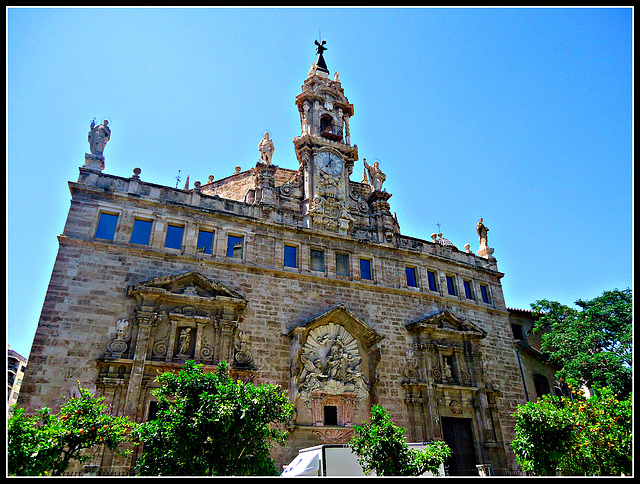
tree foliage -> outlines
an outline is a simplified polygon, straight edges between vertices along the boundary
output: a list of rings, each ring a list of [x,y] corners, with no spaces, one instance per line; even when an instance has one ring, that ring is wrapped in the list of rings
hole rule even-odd
[[[571,398],[546,395],[534,402],[520,406],[514,416],[516,420],[515,432],[516,436],[511,445],[523,470],[539,475],[586,475],[597,476],[630,474],[632,469],[632,394],[625,400],[619,400],[610,389],[599,389],[588,399],[580,392],[573,391]]]
[[[353,452],[357,455],[359,463],[365,473],[375,472],[377,476],[418,476],[428,471],[439,476],[439,469],[445,459],[451,455],[451,450],[444,442],[438,441],[430,443],[427,447],[419,450],[411,449],[404,439],[404,429],[391,422],[388,412],[382,407],[378,405],[372,406],[370,423],[363,422],[362,426],[354,425],[355,435],[350,442]]]
[[[556,377],[575,387],[585,384],[589,386],[608,387],[623,397],[631,393],[632,383],[632,293],[630,289],[622,291],[615,289],[589,301],[578,300],[575,304],[581,309],[577,310],[554,301],[544,300],[537,301],[531,305],[537,320],[533,332],[542,333],[541,342],[542,350],[547,353],[550,359],[561,367]]]
[[[50,408],[41,408],[35,416],[27,416],[24,409],[14,406],[12,414],[8,421],[8,472],[13,475],[60,475],[67,470],[72,460],[83,462],[91,457],[87,450],[97,447],[104,446],[111,450],[117,450],[120,444],[131,442],[130,435],[135,426],[127,417],[113,417],[107,413],[107,408],[103,403],[104,397],[95,398],[89,390],[80,388],[80,398],[72,398],[62,406],[58,414],[52,413]],[[122,454],[130,451],[123,449]]]
[[[142,456],[137,462],[137,472],[142,475],[206,475],[210,476],[235,475],[274,475],[278,473],[269,452],[274,443],[285,443],[287,432],[277,430],[273,424],[286,422],[293,415],[293,409],[285,392],[277,385],[255,385],[234,380],[229,377],[228,365],[221,361],[215,373],[204,373],[202,366],[188,361],[183,369],[176,373],[167,372],[159,376],[158,381],[165,385],[154,392],[159,399],[157,419],[141,424],[137,435],[144,444]]]

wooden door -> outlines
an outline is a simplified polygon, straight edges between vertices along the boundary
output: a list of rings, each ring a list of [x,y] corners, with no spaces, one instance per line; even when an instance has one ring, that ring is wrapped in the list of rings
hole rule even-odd
[[[443,417],[442,424],[444,441],[452,449],[452,456],[444,463],[448,470],[448,474],[453,476],[470,475],[478,476],[476,455],[472,427],[472,420],[465,418],[453,418]]]

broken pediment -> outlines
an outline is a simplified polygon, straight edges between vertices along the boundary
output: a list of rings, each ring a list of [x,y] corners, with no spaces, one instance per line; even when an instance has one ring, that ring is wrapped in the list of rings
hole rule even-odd
[[[484,330],[468,320],[464,320],[458,317],[448,310],[444,310],[417,321],[406,324],[407,331],[416,332],[424,332],[443,333],[474,336],[478,338],[484,338],[487,334]]]
[[[338,324],[344,328],[367,347],[369,347],[380,341],[383,337],[357,317],[347,310],[344,305],[339,305],[301,325],[294,328],[289,332],[289,336],[302,335],[302,339],[305,339],[309,332],[320,326],[330,323]]]
[[[247,302],[243,296],[220,283],[209,279],[197,272],[191,271],[186,273],[160,277],[132,285],[127,288],[127,294],[140,300],[166,301],[177,300],[182,302],[189,301],[196,305],[208,304],[213,303],[218,305],[222,302],[232,303],[244,307]]]

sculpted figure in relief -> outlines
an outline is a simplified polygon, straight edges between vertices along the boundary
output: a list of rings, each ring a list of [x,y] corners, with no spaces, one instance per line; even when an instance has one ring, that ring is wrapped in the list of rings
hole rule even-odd
[[[368,382],[365,376],[361,371],[361,358],[358,351],[357,342],[342,326],[332,323],[315,328],[310,332],[304,345],[300,357],[302,368],[297,378],[298,389],[301,394],[308,397],[314,390],[320,390],[333,395],[349,392],[356,393],[359,398],[364,398],[368,393]]]

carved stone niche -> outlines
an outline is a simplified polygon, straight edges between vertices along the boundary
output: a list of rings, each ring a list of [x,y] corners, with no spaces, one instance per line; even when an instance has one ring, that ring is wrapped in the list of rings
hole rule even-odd
[[[324,436],[323,432],[317,433],[318,427],[352,427],[353,423],[368,418],[372,392],[376,381],[376,368],[379,362],[378,342],[383,338],[341,305],[295,328],[290,331],[292,365],[291,398],[297,411],[295,424],[300,428],[316,429],[315,435]],[[347,438],[351,433],[340,433]],[[332,435],[332,442],[335,442],[335,431]]]
[[[449,310],[445,310],[406,325],[407,330],[414,335],[414,346],[418,351],[417,365],[420,373],[420,381],[437,384],[463,386],[477,386],[480,374],[479,367],[479,341],[487,336],[485,331],[469,321],[460,319]]]
[[[151,328],[146,344],[138,338],[134,344],[136,358],[143,354],[145,360],[172,363],[181,363],[187,360],[193,360],[199,363],[214,364],[225,361],[232,365],[235,356],[238,319],[247,302],[242,296],[221,284],[192,271],[182,274],[162,277],[129,286],[127,294],[137,300],[136,314],[151,313],[158,315],[156,322]]]

